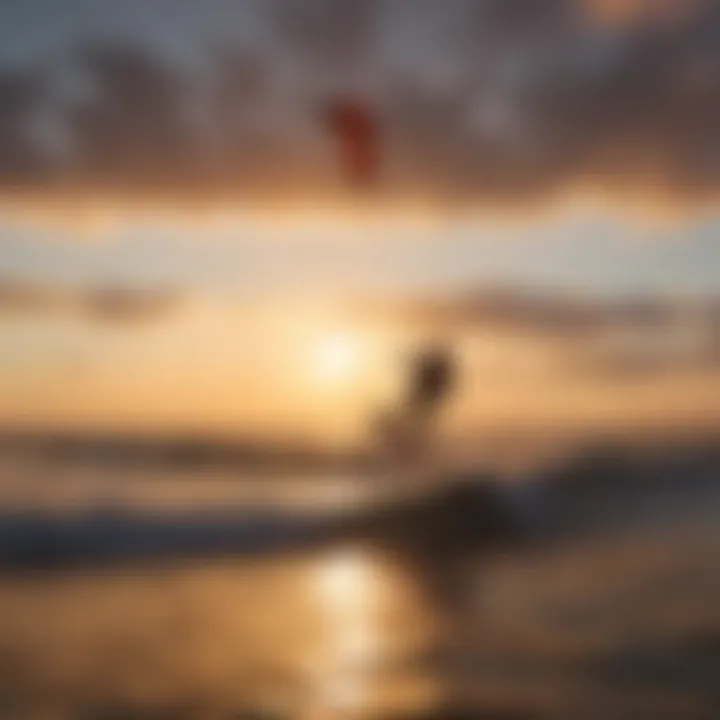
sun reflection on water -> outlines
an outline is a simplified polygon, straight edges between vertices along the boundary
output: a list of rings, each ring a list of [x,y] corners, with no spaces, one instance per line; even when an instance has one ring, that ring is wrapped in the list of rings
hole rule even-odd
[[[319,563],[312,581],[323,618],[321,647],[322,659],[318,664],[318,700],[325,708],[336,711],[361,709],[370,701],[367,671],[382,654],[382,634],[378,625],[377,612],[383,591],[383,578],[375,558],[358,548],[343,548],[335,551]]]

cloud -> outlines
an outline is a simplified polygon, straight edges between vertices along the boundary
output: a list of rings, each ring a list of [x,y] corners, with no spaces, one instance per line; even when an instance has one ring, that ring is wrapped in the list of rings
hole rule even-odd
[[[673,24],[693,15],[700,10],[704,0],[585,0],[585,7],[594,21],[620,27],[643,25],[648,23]]]
[[[578,297],[570,294],[509,288],[483,289],[442,298],[417,298],[365,305],[365,315],[381,320],[389,318],[400,327],[409,327],[429,336],[476,339],[482,341],[475,361],[497,358],[509,367],[543,363],[542,371],[561,378],[634,379],[672,372],[720,370],[720,299],[711,297],[679,301],[659,295],[639,298]],[[356,311],[363,312],[363,303],[357,303]]]
[[[154,320],[176,312],[183,298],[177,293],[168,291],[155,291],[115,287],[102,287],[80,288],[37,283],[16,279],[0,278],[0,316],[30,315],[43,317],[55,315],[86,318],[94,321],[117,323]]]
[[[0,184],[4,186],[19,185],[36,182],[46,182],[49,160],[46,156],[40,139],[34,132],[34,122],[40,111],[44,95],[47,91],[41,77],[29,71],[4,71],[0,69]]]
[[[0,75],[0,189],[31,188],[38,192],[238,199],[262,192],[283,196],[338,190],[338,156],[320,121],[324,101],[338,90],[365,97],[381,126],[382,184],[388,194],[464,197],[479,202],[530,200],[584,188],[623,195],[668,196],[684,201],[715,199],[720,183],[720,1],[694,0],[682,4],[668,0],[447,0],[442,3],[396,0],[363,3],[320,0],[304,3],[279,0],[265,4],[255,44],[196,40],[204,71],[194,72],[146,44],[93,41],[75,50],[70,61],[36,70],[6,68]],[[52,103],[54,91],[69,74],[89,89],[83,98]],[[53,156],[37,127],[54,126],[69,148],[61,157]],[[148,16],[146,24],[161,27],[162,18]]]
[[[193,146],[184,105],[185,93],[181,78],[146,51],[139,48],[95,46],[84,50],[79,59],[91,91],[90,98],[74,111],[71,131],[77,149],[72,170],[87,184],[114,185],[168,186],[190,182],[195,169],[191,157]]]

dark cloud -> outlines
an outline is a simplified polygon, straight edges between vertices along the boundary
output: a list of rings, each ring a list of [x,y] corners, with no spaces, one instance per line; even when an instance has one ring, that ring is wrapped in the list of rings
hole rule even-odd
[[[403,301],[358,303],[356,310],[375,319],[389,318],[401,327],[409,326],[429,335],[494,339],[509,346],[508,361],[512,364],[512,353],[527,353],[528,343],[553,359],[547,368],[552,373],[574,377],[635,378],[676,371],[720,369],[720,300],[711,297],[680,301],[660,296],[629,298],[590,297],[536,290],[510,288],[485,289],[440,298],[411,298]]]
[[[337,72],[338,68],[348,70],[367,61],[375,37],[379,31],[379,26],[382,21],[384,8],[391,4],[380,0],[366,0],[362,3],[355,0],[271,0],[268,4],[270,21],[281,39],[280,43],[282,50],[293,56],[299,56],[315,65],[315,71],[323,74]]]
[[[708,0],[686,2],[629,0],[390,0],[359,3],[348,0],[276,0],[263,5],[259,32],[253,43],[196,41],[204,50],[204,71],[195,73],[149,47],[96,41],[74,53],[72,65],[90,91],[55,119],[72,150],[58,167],[35,130],[39,120],[51,122],[48,98],[64,65],[45,67],[42,76],[27,70],[5,70],[0,76],[0,181],[7,190],[28,183],[43,191],[58,187],[98,192],[187,193],[240,197],[250,191],[311,192],[338,186],[335,146],[323,133],[321,110],[328,96],[341,91],[367,98],[380,123],[384,186],[390,192],[445,194],[487,201],[539,197],[584,185],[624,194],[628,188],[645,193],[671,193],[681,199],[712,198],[720,185],[720,1]]]
[[[513,287],[499,287],[468,292],[440,299],[412,299],[398,305],[399,315],[410,322],[441,326],[456,325],[490,329],[507,329],[560,337],[571,337],[600,333],[613,328],[632,330],[667,330],[686,323],[689,318],[698,319],[710,326],[718,324],[714,303],[710,300],[700,300],[694,303],[674,302],[663,297],[618,298],[614,299],[538,290],[525,290]]]
[[[95,321],[120,322],[137,322],[157,319],[176,312],[182,300],[179,293],[116,287],[83,288],[59,286],[14,279],[0,279],[0,318],[4,315],[62,316],[83,317]]]
[[[20,72],[4,71],[0,70],[0,183],[7,185],[32,183],[46,181],[49,168],[49,159],[46,155],[41,141],[36,132],[35,122],[41,110],[44,96],[47,90],[42,78],[36,73],[26,71]]]
[[[90,98],[75,112],[72,132],[77,141],[76,171],[86,182],[113,185],[171,185],[190,181],[195,170],[193,159],[193,140],[189,128],[185,89],[179,76],[147,52],[139,48],[97,46],[84,51],[80,59],[91,89]]]

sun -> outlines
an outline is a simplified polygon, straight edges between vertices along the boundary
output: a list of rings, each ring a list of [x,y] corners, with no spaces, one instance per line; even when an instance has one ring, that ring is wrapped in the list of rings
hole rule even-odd
[[[359,337],[346,333],[333,333],[319,340],[315,349],[313,363],[315,377],[324,383],[337,384],[349,383],[357,379],[361,371],[363,360],[363,345]]]

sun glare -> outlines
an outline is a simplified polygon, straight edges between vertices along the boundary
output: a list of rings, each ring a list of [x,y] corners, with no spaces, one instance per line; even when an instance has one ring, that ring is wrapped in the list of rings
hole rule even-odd
[[[314,366],[316,377],[324,383],[343,383],[355,380],[359,374],[362,366],[363,350],[360,338],[349,334],[338,333],[319,340],[315,351]]]

